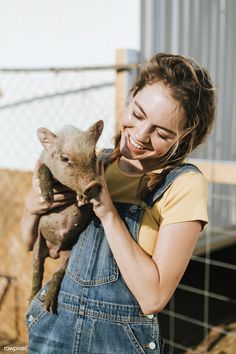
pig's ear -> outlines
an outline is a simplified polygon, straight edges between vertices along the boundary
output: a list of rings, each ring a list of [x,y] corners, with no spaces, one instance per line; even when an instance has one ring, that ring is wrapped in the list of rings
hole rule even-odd
[[[55,140],[56,139],[56,135],[49,130],[45,128],[39,128],[37,131],[38,137],[40,141],[45,148],[46,149],[48,149]]]
[[[92,125],[87,131],[87,132],[95,143],[96,143],[100,136],[103,130],[104,124],[103,120],[99,120],[99,121]]]

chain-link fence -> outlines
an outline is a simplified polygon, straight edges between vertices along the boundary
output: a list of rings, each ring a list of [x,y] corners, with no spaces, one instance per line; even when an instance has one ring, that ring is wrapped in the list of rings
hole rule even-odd
[[[34,70],[17,70],[13,71],[9,70],[0,70],[0,138],[1,144],[0,167],[14,168],[19,170],[32,169],[41,149],[36,133],[37,128],[41,126],[46,127],[55,131],[66,124],[72,124],[83,129],[87,128],[98,119],[103,119],[105,124],[104,132],[99,142],[99,146],[111,146],[111,139],[114,134],[115,120],[115,112],[114,81],[115,71],[111,69],[97,70],[85,70],[80,69]]]
[[[19,222],[22,211],[25,194],[30,187],[32,170],[42,148],[35,133],[38,127],[43,126],[55,131],[65,124],[72,124],[84,130],[99,119],[103,119],[106,125],[97,147],[111,147],[116,125],[115,82],[116,68],[108,67],[106,68],[94,68],[15,70],[0,70],[0,140],[1,144],[0,157],[0,235],[1,239],[0,258],[5,260],[0,267],[0,308],[3,304],[2,318],[8,319],[9,324],[0,333],[0,338],[9,338],[3,343],[27,343],[23,320],[27,296],[29,296],[31,259],[28,258],[20,240]],[[233,223],[229,223],[229,209],[232,215],[236,208],[235,186],[221,184],[217,190],[217,184],[210,184],[209,206],[210,222],[208,229],[198,243],[195,254],[175,294],[161,315],[161,326],[166,343],[166,353],[176,354],[185,353],[221,353],[213,350],[225,336],[229,341],[236,341],[236,304],[235,287],[233,283],[235,268],[235,217],[230,218]],[[13,277],[14,281],[5,282]],[[226,349],[225,353],[234,354]],[[10,318],[14,312],[16,317]],[[21,282],[25,284],[22,289]]]
[[[55,132],[64,125],[71,124],[83,130],[87,128],[100,119],[104,119],[104,130],[98,142],[98,147],[112,147],[112,138],[115,133],[115,83],[116,70],[113,66],[101,68],[47,69],[36,69],[0,70],[0,140],[1,144],[0,155],[0,237],[1,244],[0,251],[0,340],[0,352],[9,346],[20,346],[24,349],[27,342],[26,329],[24,323],[24,317],[31,285],[31,255],[26,250],[21,240],[20,225],[20,220],[23,210],[23,204],[26,194],[30,188],[32,171],[42,149],[41,145],[37,137],[37,127],[45,127]],[[49,264],[47,269],[52,270],[55,265]]]

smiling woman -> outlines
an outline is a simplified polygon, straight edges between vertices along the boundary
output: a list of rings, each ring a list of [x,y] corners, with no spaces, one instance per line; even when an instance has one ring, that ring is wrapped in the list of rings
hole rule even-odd
[[[188,154],[205,139],[212,126],[215,110],[215,97],[213,85],[207,71],[192,60],[181,56],[169,54],[156,54],[142,69],[140,76],[131,89],[129,99],[123,115],[121,133],[116,138],[115,148],[111,151],[104,150],[100,156],[99,175],[102,188],[98,196],[87,201],[93,204],[94,216],[85,231],[80,234],[71,254],[68,266],[58,296],[57,313],[47,313],[43,307],[43,299],[48,290],[48,284],[38,293],[31,303],[26,318],[29,331],[29,353],[74,354],[108,354],[163,353],[158,314],[166,305],[176,288],[186,268],[202,229],[207,224],[207,182],[196,166],[183,163]],[[22,220],[22,229],[26,239],[33,238],[39,215],[55,207],[44,205],[38,184],[36,167],[32,189],[26,199],[25,210]],[[60,197],[63,204],[63,192]]]
[[[177,141],[177,138],[183,130],[185,117],[183,110],[178,110],[178,102],[172,98],[170,90],[167,86],[160,82],[157,82],[153,84],[147,85],[132,98],[124,112],[122,119],[122,133],[120,145],[122,155],[121,159],[132,158],[132,165],[136,167],[138,171],[145,173],[159,167],[159,158],[166,154]]]

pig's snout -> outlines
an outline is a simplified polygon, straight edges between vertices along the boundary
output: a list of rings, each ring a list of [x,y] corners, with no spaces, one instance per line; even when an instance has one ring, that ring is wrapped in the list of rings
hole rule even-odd
[[[101,191],[102,187],[100,183],[98,182],[94,181],[88,184],[83,192],[83,195],[90,199],[96,197]]]

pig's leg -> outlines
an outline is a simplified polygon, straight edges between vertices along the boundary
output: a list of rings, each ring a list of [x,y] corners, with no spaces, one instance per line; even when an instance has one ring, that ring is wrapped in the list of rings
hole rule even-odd
[[[44,270],[44,266],[45,258],[49,255],[45,240],[39,231],[38,237],[35,243],[33,251],[33,270],[32,289],[30,298],[30,302],[31,301],[41,288],[42,284]]]
[[[53,203],[53,186],[52,188],[53,181],[53,177],[51,172],[47,166],[43,164],[39,169],[39,175],[40,187],[44,200],[51,204]]]
[[[54,313],[56,312],[57,303],[57,299],[60,288],[61,282],[64,276],[70,253],[70,251],[61,251],[60,254],[60,262],[59,269],[53,274],[52,279],[50,282],[48,290],[44,298],[44,306],[47,311]]]

